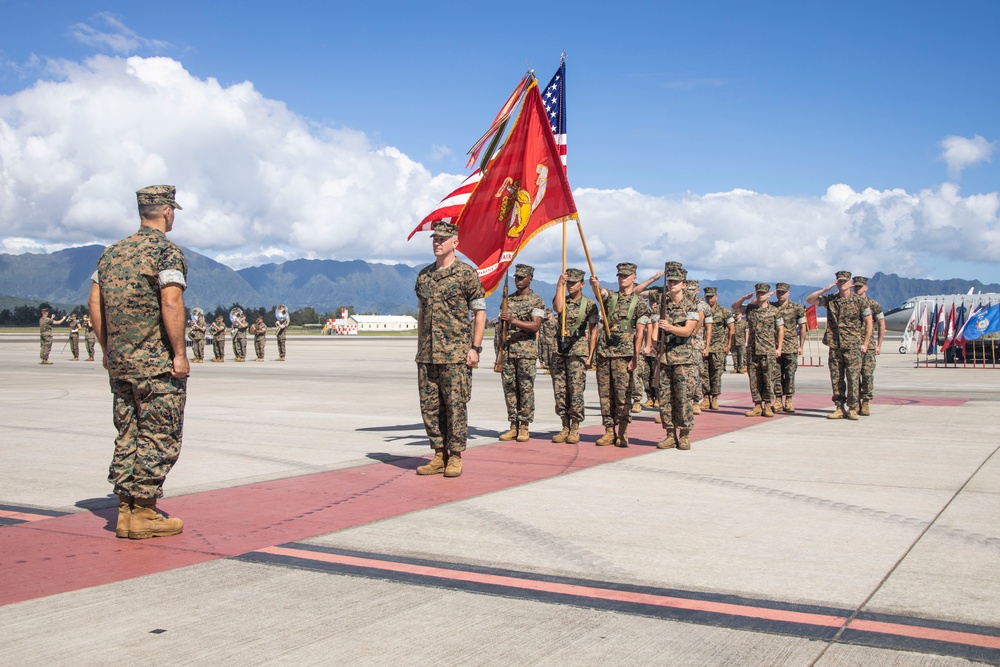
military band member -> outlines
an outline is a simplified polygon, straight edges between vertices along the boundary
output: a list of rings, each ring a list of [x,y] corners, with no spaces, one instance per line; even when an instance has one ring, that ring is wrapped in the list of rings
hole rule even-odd
[[[85,361],[93,362],[96,344],[96,335],[94,331],[93,325],[89,315],[83,315],[83,325],[85,342],[88,355],[87,359]]]
[[[288,317],[276,321],[276,337],[278,348],[279,356],[275,361],[285,361],[286,355],[286,343],[287,329],[290,317]]]
[[[743,312],[747,320],[749,333],[748,348],[748,372],[751,395],[755,407],[744,414],[749,417],[763,416],[773,418],[773,367],[782,352],[785,329],[783,321],[778,311],[768,300],[771,295],[769,283],[758,283],[755,287],[755,293],[745,295],[733,304],[733,310]],[[744,306],[744,302],[755,297],[754,302]]]
[[[855,294],[866,299],[872,312],[874,335],[876,339],[874,349],[870,344],[862,359],[859,397],[861,402],[859,416],[870,416],[870,402],[873,398],[874,386],[874,374],[876,366],[876,357],[881,354],[881,350],[886,328],[883,309],[879,303],[873,299],[867,297],[868,287],[868,278],[863,276],[853,276]]]
[[[196,318],[192,323],[190,328],[189,337],[192,341],[193,363],[203,363],[207,328],[203,313],[199,313]]]
[[[733,311],[734,322],[732,356],[733,365],[732,374],[739,374],[746,373],[746,350],[748,334],[747,326],[747,322],[742,312],[737,312]]]
[[[664,439],[656,445],[660,449],[690,450],[690,433],[694,425],[694,405],[688,394],[691,383],[687,375],[699,372],[700,354],[694,347],[692,337],[699,323],[699,315],[694,302],[688,298],[685,281],[688,274],[679,262],[668,262],[666,274],[667,280],[667,293],[663,295],[665,316],[654,314],[656,332],[654,337],[658,352],[662,350],[658,359],[658,396],[660,421],[666,433]]]
[[[862,360],[869,347],[872,330],[872,312],[867,299],[854,294],[851,288],[851,271],[841,270],[836,273],[836,281],[810,294],[806,300],[811,305],[824,306],[827,310],[827,329],[823,339],[829,350],[828,361],[835,410],[826,418],[858,420],[859,395],[858,394]],[[838,291],[833,294],[823,294],[835,287]]]
[[[462,458],[468,434],[467,405],[470,398],[472,368],[479,363],[485,326],[485,293],[475,268],[457,258],[455,254],[458,244],[458,227],[452,223],[436,222],[432,234],[435,262],[425,267],[419,272],[415,287],[418,303],[418,350],[416,358],[422,419],[435,457],[428,463],[416,469],[418,475],[442,474],[446,477],[459,477],[462,473]]]
[[[706,341],[705,347],[708,370],[707,394],[706,399],[708,404],[703,406],[711,410],[719,410],[718,400],[721,393],[722,377],[725,371],[726,357],[731,349],[734,330],[734,319],[732,311],[718,303],[717,288],[713,287],[704,288],[705,301],[709,307],[713,324],[710,339]]]
[[[249,326],[245,315],[241,314],[235,317],[232,326],[231,338],[235,361],[240,362],[245,362],[246,350],[246,341],[247,331]]]
[[[782,353],[777,359],[774,369],[774,392],[773,412],[795,413],[793,399],[795,392],[795,379],[799,357],[802,353],[808,328],[806,322],[805,309],[801,305],[790,300],[789,296],[790,284],[778,281],[775,288],[776,300],[772,304],[777,309],[785,324],[786,330]]]
[[[79,361],[79,344],[80,332],[82,325],[80,320],[75,314],[69,315],[69,344],[72,355],[71,361]]]
[[[213,362],[220,363],[224,363],[225,339],[226,327],[222,315],[218,315],[208,330],[208,334],[212,336],[213,348]]]
[[[550,366],[555,402],[555,410],[562,423],[562,430],[552,438],[552,442],[574,444],[579,442],[579,427],[585,417],[584,393],[586,386],[586,372],[593,364],[592,348],[591,343],[599,317],[597,304],[583,294],[584,273],[581,269],[570,268],[558,278],[553,305],[557,327],[557,336],[554,349],[550,357]],[[565,309],[566,337],[562,336],[563,309]]]
[[[264,354],[266,342],[266,334],[267,328],[262,316],[258,316],[254,324],[250,327],[249,332],[254,338],[254,343],[256,358],[256,362],[264,362]]]
[[[621,447],[628,447],[627,427],[631,420],[631,405],[633,372],[640,356],[644,330],[650,319],[649,307],[646,302],[634,293],[636,274],[636,264],[624,262],[617,265],[618,291],[612,292],[602,289],[597,275],[590,279],[593,288],[601,294],[610,329],[610,338],[602,329],[591,341],[592,351],[596,351],[597,382],[605,434],[595,442],[600,446],[615,445]]]
[[[49,315],[49,306],[47,304],[40,306],[41,316],[39,321],[40,341],[40,364],[45,365],[53,365],[49,360],[52,346],[52,326],[61,324],[67,319],[66,316],[58,320]]]

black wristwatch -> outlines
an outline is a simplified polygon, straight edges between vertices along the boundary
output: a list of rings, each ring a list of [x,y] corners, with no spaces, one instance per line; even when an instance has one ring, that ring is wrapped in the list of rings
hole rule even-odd
[[[484,347],[480,346],[476,346],[474,345],[470,348],[478,353],[476,354],[481,354]]]

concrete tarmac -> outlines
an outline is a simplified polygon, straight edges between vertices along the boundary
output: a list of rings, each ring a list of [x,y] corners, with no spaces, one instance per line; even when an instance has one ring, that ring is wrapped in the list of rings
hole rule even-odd
[[[39,366],[37,336],[0,334],[0,664],[303,665],[945,665],[1000,664],[1000,377],[995,370],[919,369],[888,340],[878,366],[873,415],[855,422],[824,419],[831,406],[826,364],[798,369],[796,414],[767,419],[743,417],[750,404],[746,375],[725,375],[721,411],[697,416],[692,451],[656,450],[662,432],[648,409],[634,418],[629,449],[593,446],[601,432],[595,374],[589,374],[584,439],[575,447],[548,441],[559,428],[548,375],[536,379],[536,416],[529,443],[497,443],[508,422],[490,349],[474,376],[465,472],[461,478],[417,477],[412,470],[430,455],[417,401],[414,338],[289,337],[289,361],[193,365],[181,458],[167,479],[161,509],[185,519],[185,532],[176,537],[137,541],[114,538],[115,500],[106,479],[114,437],[107,375],[98,363],[68,361],[57,332],[51,366]]]

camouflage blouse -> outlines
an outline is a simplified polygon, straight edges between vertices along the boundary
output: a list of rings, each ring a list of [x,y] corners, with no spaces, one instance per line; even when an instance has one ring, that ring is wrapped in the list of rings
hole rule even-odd
[[[842,298],[838,293],[822,295],[819,300],[819,305],[827,308],[827,330],[822,341],[829,347],[834,348],[847,347],[860,349],[863,342],[865,327],[864,318],[873,314],[868,304],[868,299],[852,294]]]
[[[433,262],[419,272],[415,286],[420,312],[416,362],[439,364],[464,363],[472,344],[472,323],[469,316],[469,311],[485,310],[485,293],[475,268],[457,258],[449,267],[438,270]]]
[[[585,313],[580,326],[581,330],[572,345],[566,356],[570,356],[586,358],[589,356],[589,344],[587,334],[589,325],[599,322],[598,306],[594,300],[581,295],[581,299],[574,299],[567,297],[565,301],[566,315],[566,325],[568,337],[572,337],[573,333],[572,329],[579,318],[581,305],[586,297]],[[561,332],[561,314],[557,310],[556,325],[557,337]]]
[[[777,309],[769,304],[765,306],[759,306],[755,303],[750,303],[745,309],[749,332],[748,350],[753,354],[762,355],[776,352],[778,343],[777,336],[778,327],[783,326],[784,322]]]
[[[625,296],[617,292],[602,292],[611,332],[618,337],[618,345],[611,346],[601,326],[597,351],[597,356],[602,358],[621,357],[631,357],[635,355],[635,337],[639,325],[647,325],[650,321],[651,311],[646,300],[636,295]],[[635,306],[631,307],[634,300]]]
[[[747,331],[747,322],[745,318],[734,322],[734,326],[733,347],[746,347]]]
[[[168,285],[186,288],[187,265],[182,251],[160,231],[143,226],[134,234],[108,247],[98,261],[97,279],[104,302],[104,313],[108,347],[107,352],[109,375],[114,378],[134,378],[153,377],[172,371],[173,352],[161,314],[161,288]]]
[[[776,302],[771,302],[771,306],[776,307],[784,322],[785,328],[784,344],[782,348],[782,354],[797,354],[799,345],[798,340],[798,327],[805,327],[806,323],[805,310],[803,306],[790,300],[783,305],[780,305]]]
[[[661,363],[669,365],[681,365],[695,363],[696,357],[700,360],[700,354],[696,355],[694,337],[680,337],[661,330],[657,333],[659,337],[657,345],[664,351],[660,359]],[[686,298],[679,303],[675,304],[667,297],[665,309],[667,321],[677,326],[685,326],[688,321],[699,321],[697,303]],[[654,324],[658,324],[659,313],[652,317]]]
[[[40,318],[39,323],[40,335],[43,337],[52,337],[52,329],[54,317],[50,315],[48,316],[44,316]]]
[[[513,318],[522,321],[531,321],[534,316],[545,318],[545,307],[541,297],[529,289],[524,295],[513,294],[508,297],[508,309]],[[512,358],[537,358],[536,339],[536,334],[511,325],[508,329],[505,354]]]
[[[729,339],[729,324],[734,323],[734,318],[731,310],[719,304],[710,310],[713,323],[712,338],[710,342],[710,351],[714,353],[724,353]]]

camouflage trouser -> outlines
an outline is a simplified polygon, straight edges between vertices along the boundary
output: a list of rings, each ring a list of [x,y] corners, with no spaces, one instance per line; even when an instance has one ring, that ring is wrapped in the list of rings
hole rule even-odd
[[[873,347],[863,355],[862,360],[860,379],[860,401],[869,401],[873,398],[874,386],[874,374],[876,366],[877,357]]]
[[[110,382],[113,399],[114,424],[118,434],[108,479],[117,494],[144,499],[162,497],[162,486],[166,476],[178,458],[181,447],[184,408],[186,400],[186,378],[177,379],[165,374],[153,378],[127,379],[112,378]]]
[[[688,376],[696,373],[698,364],[682,364],[676,365],[661,363],[659,379],[658,396],[660,415],[665,429],[670,429],[671,426],[684,429],[691,429],[694,424],[693,402],[688,394],[690,383]]]
[[[554,352],[550,357],[550,369],[555,401],[555,411],[562,419],[577,423],[582,423],[585,417],[585,403],[584,394],[586,386],[586,373],[585,358],[576,356],[565,356]]]
[[[688,388],[688,398],[695,402],[700,402],[703,397],[703,388],[701,367],[704,360],[700,357],[700,352],[696,352],[698,359],[687,374]]]
[[[753,403],[772,402],[774,397],[773,392],[773,368],[776,363],[775,354],[749,354],[748,359],[748,375],[751,394]]]
[[[832,388],[832,401],[838,405],[845,405],[849,409],[857,409],[859,404],[858,392],[862,361],[860,349],[829,348],[828,363]]]
[[[255,336],[254,339],[255,354],[258,359],[264,359],[264,354],[266,342],[266,338],[263,336]]]
[[[628,371],[627,367],[632,357],[598,357],[596,367],[597,378],[603,426],[608,427],[616,424],[628,424],[631,420],[632,373]]]
[[[225,343],[224,339],[219,339],[213,338],[213,354],[216,359],[224,359],[225,347]]]
[[[43,361],[47,361],[51,352],[52,344],[52,335],[40,335],[40,359]]]
[[[95,353],[96,345],[96,335],[90,334],[85,336],[85,340],[86,348],[88,353],[88,357],[93,358]]]
[[[746,345],[742,346],[733,346],[731,350],[734,366],[734,370],[739,371],[747,365],[746,360]]]
[[[650,400],[654,399],[658,400],[657,393],[657,388],[652,384],[654,370],[656,362],[656,356],[644,356],[640,357],[640,364],[642,367],[642,373],[641,375],[646,398]]]
[[[286,335],[283,331],[276,336],[278,346],[279,358],[284,358],[286,353]]]
[[[635,368],[632,372],[631,386],[632,390],[630,397],[631,401],[636,402],[642,400],[644,385],[642,375],[644,364],[642,355],[640,356]]]
[[[79,358],[79,333],[70,333],[69,338],[69,345],[73,359]]]
[[[237,333],[232,339],[232,344],[234,356],[237,358],[245,358],[246,352],[246,339],[245,334]]]
[[[461,452],[465,450],[468,431],[467,404],[471,396],[471,369],[464,362],[452,364],[432,364],[418,363],[418,386],[422,418],[432,449],[453,452]]]
[[[774,397],[779,399],[783,396],[793,397],[795,393],[795,377],[798,365],[798,353],[780,354],[772,368],[773,375],[773,391]]]
[[[537,371],[537,358],[515,358],[505,355],[502,362],[501,377],[509,422],[532,423],[535,407],[534,384]]]
[[[708,370],[708,395],[717,397],[721,394],[722,380],[726,365],[726,354],[723,352],[710,352],[707,362]]]
[[[203,360],[204,356],[205,344],[205,340],[206,339],[202,338],[192,340],[192,350],[194,359],[199,360]]]

